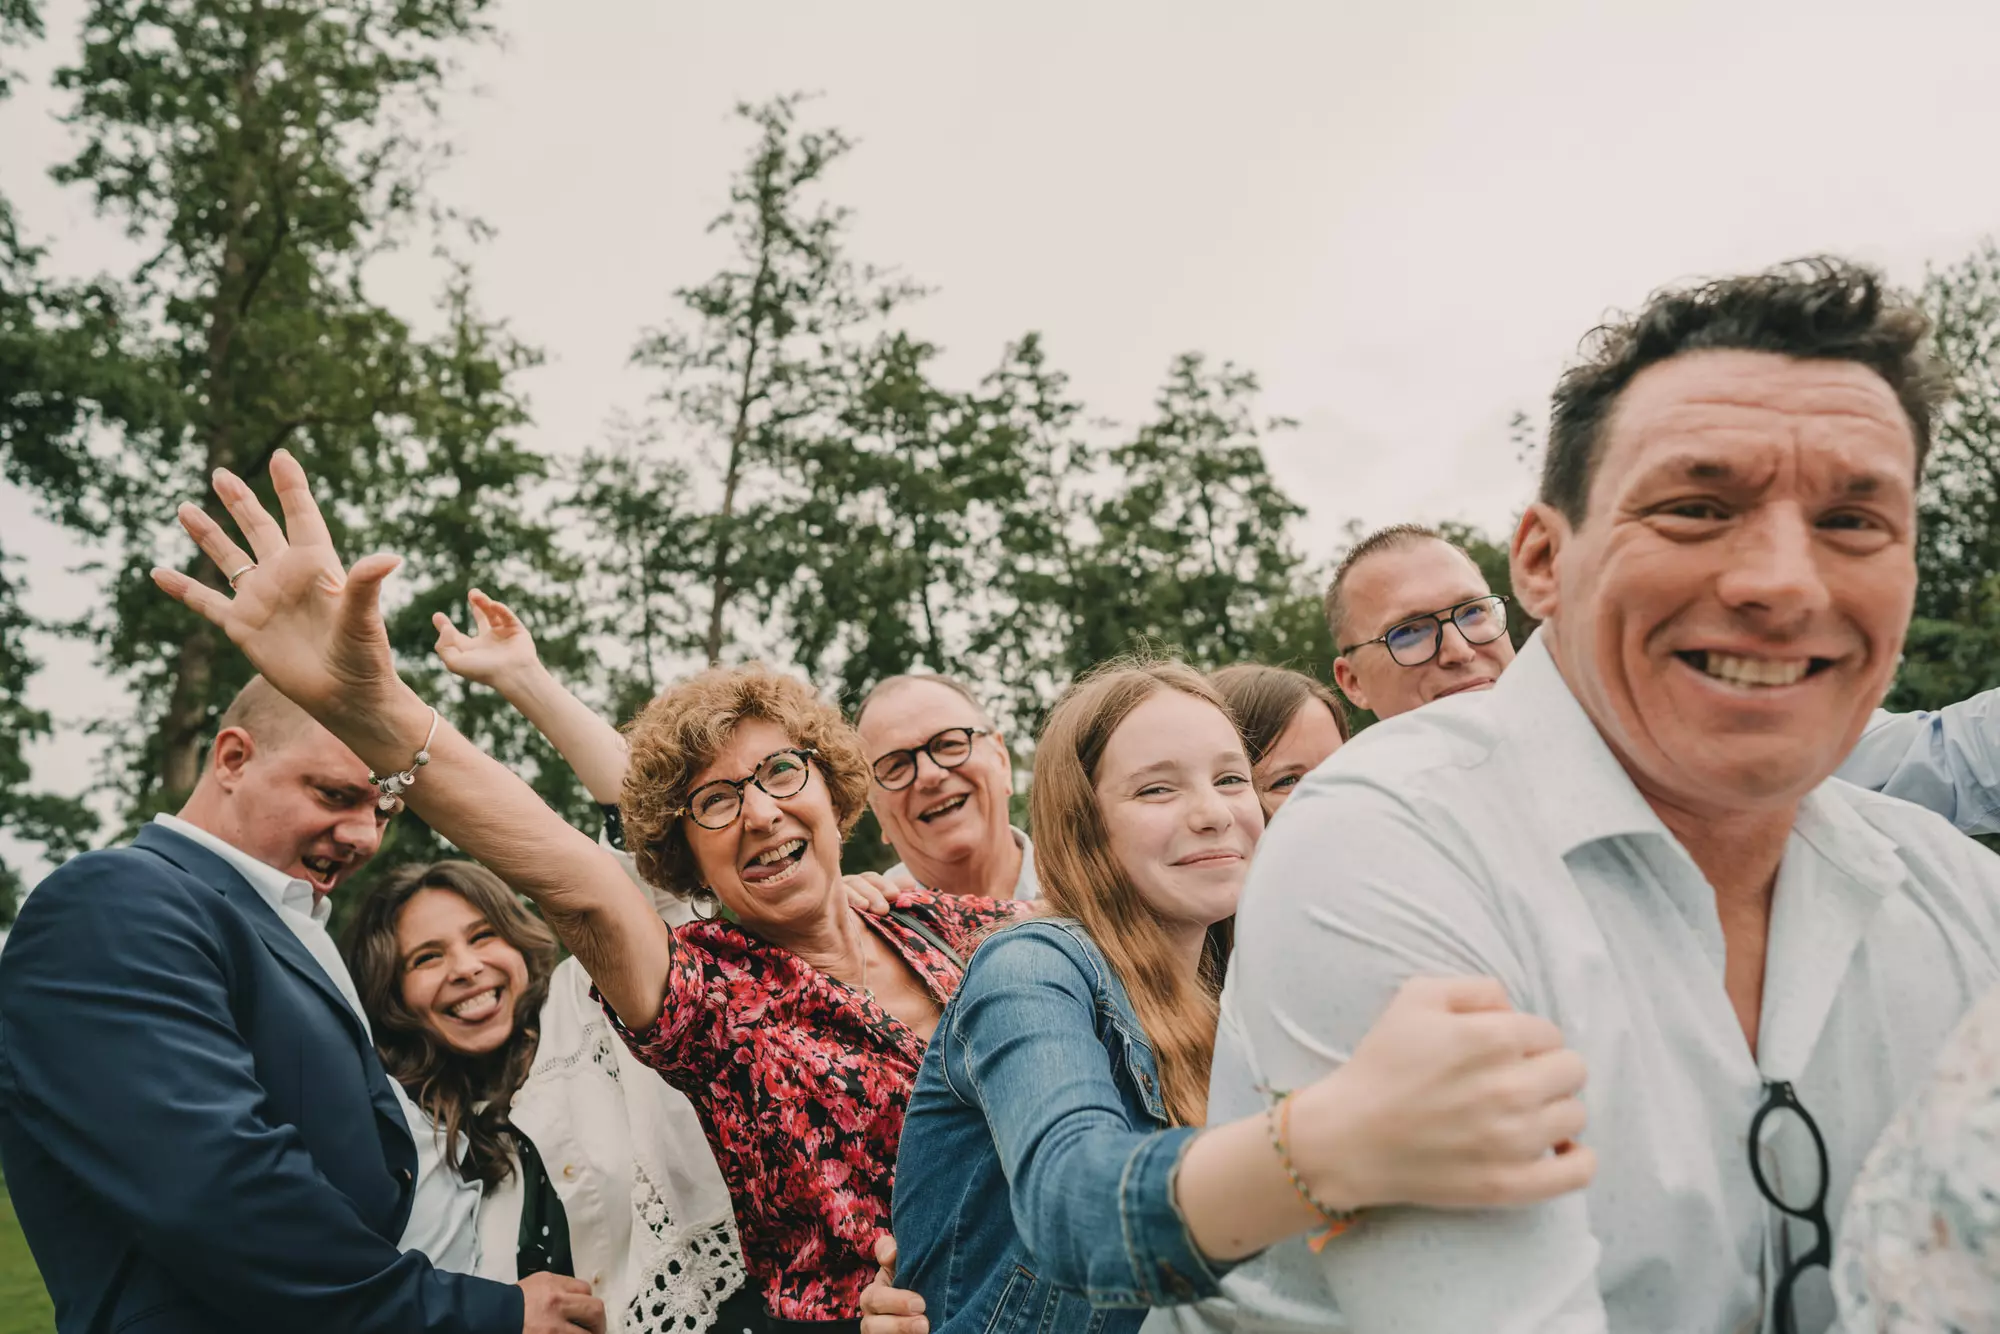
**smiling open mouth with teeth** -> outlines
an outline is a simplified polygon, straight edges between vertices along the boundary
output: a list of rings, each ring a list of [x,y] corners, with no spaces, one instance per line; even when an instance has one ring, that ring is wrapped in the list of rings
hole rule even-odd
[[[1768,659],[1743,657],[1711,651],[1677,652],[1676,657],[1707,676],[1738,686],[1765,688],[1792,685],[1831,666],[1834,660],[1825,658]]]
[[[787,876],[801,863],[809,842],[804,838],[794,838],[763,850],[744,865],[742,877],[746,883],[769,883]]]
[[[497,985],[491,988],[477,992],[445,1007],[445,1013],[461,1022],[478,1023],[492,1017],[500,1008],[500,999],[505,985]]]
[[[918,821],[927,823],[961,809],[969,799],[969,793],[962,793],[940,802],[917,814]]]
[[[331,884],[344,867],[344,863],[333,858],[318,856],[310,856],[301,858],[301,863],[321,884]]]

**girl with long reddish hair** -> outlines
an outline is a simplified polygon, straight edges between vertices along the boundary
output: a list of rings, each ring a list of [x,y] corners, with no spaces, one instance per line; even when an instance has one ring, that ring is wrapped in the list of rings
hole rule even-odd
[[[862,1300],[868,1334],[915,1334],[927,1321],[942,1330],[1136,1331],[1147,1309],[1219,1296],[1221,1277],[1241,1259],[1300,1231],[1338,1232],[1354,1210],[1395,1203],[1453,1206],[1525,1203],[1582,1186],[1592,1171],[1587,1150],[1552,1154],[1581,1129],[1581,1064],[1547,1021],[1510,1012],[1499,984],[1483,979],[1411,982],[1341,1070],[1279,1101],[1270,1115],[1202,1129],[1232,919],[1264,817],[1242,737],[1213,683],[1178,661],[1119,661],[1074,684],[1053,711],[1036,748],[1031,812],[1046,913],[997,931],[979,947],[929,1046],[908,1110],[898,1159],[893,1221],[911,1294],[888,1286],[888,1267]]]

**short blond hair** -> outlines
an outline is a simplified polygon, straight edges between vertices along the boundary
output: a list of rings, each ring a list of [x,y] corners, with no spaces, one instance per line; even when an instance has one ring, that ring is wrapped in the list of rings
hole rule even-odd
[[[814,750],[844,839],[865,808],[869,773],[860,739],[838,710],[803,681],[755,662],[739,667],[712,667],[666,690],[650,703],[625,729],[630,755],[620,799],[620,818],[640,875],[650,884],[685,898],[703,886],[680,819],[694,777],[713,761],[743,722],[759,718],[780,727],[794,743]]]

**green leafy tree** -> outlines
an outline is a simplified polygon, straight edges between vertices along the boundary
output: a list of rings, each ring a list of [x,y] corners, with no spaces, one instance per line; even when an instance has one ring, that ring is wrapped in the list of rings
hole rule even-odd
[[[434,655],[434,615],[441,612],[467,625],[466,594],[474,586],[507,603],[535,629],[538,652],[555,673],[572,680],[585,675],[588,661],[582,636],[587,617],[573,595],[577,566],[557,545],[555,529],[535,500],[548,489],[549,461],[520,442],[518,434],[531,417],[513,386],[519,373],[540,363],[540,353],[518,342],[503,325],[482,319],[475,306],[468,271],[461,266],[443,298],[444,333],[414,350],[407,434],[398,446],[363,462],[370,493],[381,498],[356,547],[408,553],[394,586],[386,627],[406,680],[450,718],[456,727],[528,780],[552,807],[593,832],[601,819],[565,764],[525,719],[491,691],[460,680],[443,669]],[[399,814],[367,875],[371,880],[398,865],[449,855],[449,848],[412,814]],[[348,891],[341,906],[355,905],[361,894]]]
[[[1917,600],[1898,679],[1887,704],[1892,709],[1937,708],[2000,684],[2000,512],[2000,246],[1990,239],[1958,263],[1928,273],[1921,298],[1934,323],[1936,348],[1952,377],[1954,397],[1938,419],[1919,499]]]
[[[453,45],[485,37],[484,0],[360,0],[334,7],[303,0],[92,0],[83,23],[81,55],[56,80],[74,99],[79,152],[55,171],[58,181],[80,185],[146,249],[143,260],[119,281],[105,280],[56,311],[57,332],[100,332],[95,379],[74,392],[74,430],[57,420],[10,444],[9,471],[39,492],[51,516],[103,546],[111,596],[85,625],[134,696],[128,785],[136,815],[172,803],[192,787],[214,716],[248,670],[207,625],[153,594],[143,572],[167,553],[219,588],[221,579],[161,530],[177,500],[207,496],[209,472],[226,466],[258,485],[275,449],[291,447],[314,475],[343,541],[379,497],[370,487],[398,473],[376,462],[410,446],[425,415],[423,357],[404,323],[363,295],[363,264],[424,216],[424,177],[435,156],[418,137]]]
[[[1121,485],[1095,512],[1096,537],[1071,586],[1067,620],[1069,666],[1076,672],[1147,640],[1165,646],[1206,667],[1262,658],[1274,651],[1274,625],[1288,626],[1288,639],[1301,633],[1296,605],[1303,565],[1288,530],[1305,511],[1283,493],[1269,472],[1261,445],[1266,433],[1292,425],[1283,419],[1260,420],[1256,408],[1256,376],[1227,363],[1212,369],[1198,353],[1177,358],[1156,401],[1154,418],[1106,456],[1109,469]]]
[[[816,200],[824,176],[853,146],[839,130],[802,127],[797,94],[736,109],[759,133],[748,162],[731,184],[729,204],[709,228],[728,235],[735,251],[726,265],[703,284],[678,291],[676,319],[643,337],[632,360],[661,375],[660,397],[686,429],[714,473],[716,497],[695,526],[658,535],[658,540],[699,548],[705,558],[706,616],[697,647],[710,664],[721,661],[727,649],[748,639],[753,650],[773,649],[731,612],[749,598],[752,615],[766,611],[796,573],[799,491],[795,466],[798,440],[825,419],[838,393],[841,370],[862,330],[915,292],[851,261],[845,251],[849,212]]]
[[[8,201],[0,196],[0,396],[0,456],[10,476],[17,475],[16,451],[31,450],[47,433],[66,434],[77,429],[83,411],[73,394],[81,382],[96,376],[91,355],[92,333],[77,316],[88,296],[54,286],[41,275],[41,252],[21,239]],[[27,703],[28,686],[41,664],[31,656],[28,635],[41,627],[22,604],[22,585],[12,572],[17,559],[0,548],[0,831],[58,861],[86,847],[98,827],[95,817],[81,801],[38,791],[32,783],[27,748],[54,735],[51,716]],[[31,0],[0,0],[0,54],[43,35],[39,13]],[[12,922],[23,886],[19,870],[0,859],[0,928]],[[0,101],[12,92],[10,68],[0,62]]]
[[[563,507],[583,533],[584,571],[578,599],[589,619],[584,631],[597,651],[599,683],[614,718],[629,718],[656,695],[705,632],[707,608],[700,604],[699,585],[710,568],[701,551],[676,537],[697,529],[702,517],[688,470],[664,452],[656,425],[622,422],[611,447],[587,452],[578,463]]]
[[[0,552],[0,831],[29,844],[39,846],[49,858],[59,861],[87,848],[96,828],[96,819],[81,801],[40,792],[33,787],[25,747],[52,735],[52,722],[47,712],[28,705],[25,688],[41,664],[31,657],[26,639],[35,624],[20,603],[20,585],[10,572],[15,559]],[[23,887],[18,871],[0,858],[0,928],[12,922]]]

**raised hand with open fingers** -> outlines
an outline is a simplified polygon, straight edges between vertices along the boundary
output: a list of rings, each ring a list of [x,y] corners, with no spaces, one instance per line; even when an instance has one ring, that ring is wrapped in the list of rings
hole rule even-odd
[[[273,457],[269,468],[285,520],[282,528],[240,478],[219,468],[213,486],[250,547],[249,554],[197,506],[183,503],[177,514],[184,528],[222,572],[236,575],[231,596],[172,570],[155,568],[151,577],[163,590],[219,627],[273,686],[316,717],[363,718],[392,697],[399,684],[379,605],[380,584],[401,563],[398,557],[380,554],[364,557],[350,569],[343,566],[301,466],[282,448]]]
[[[541,665],[531,634],[510,608],[475,588],[467,597],[476,632],[470,636],[460,631],[447,614],[440,612],[433,615],[433,624],[439,633],[435,651],[444,666],[458,677],[504,691],[509,684],[536,671]]]

